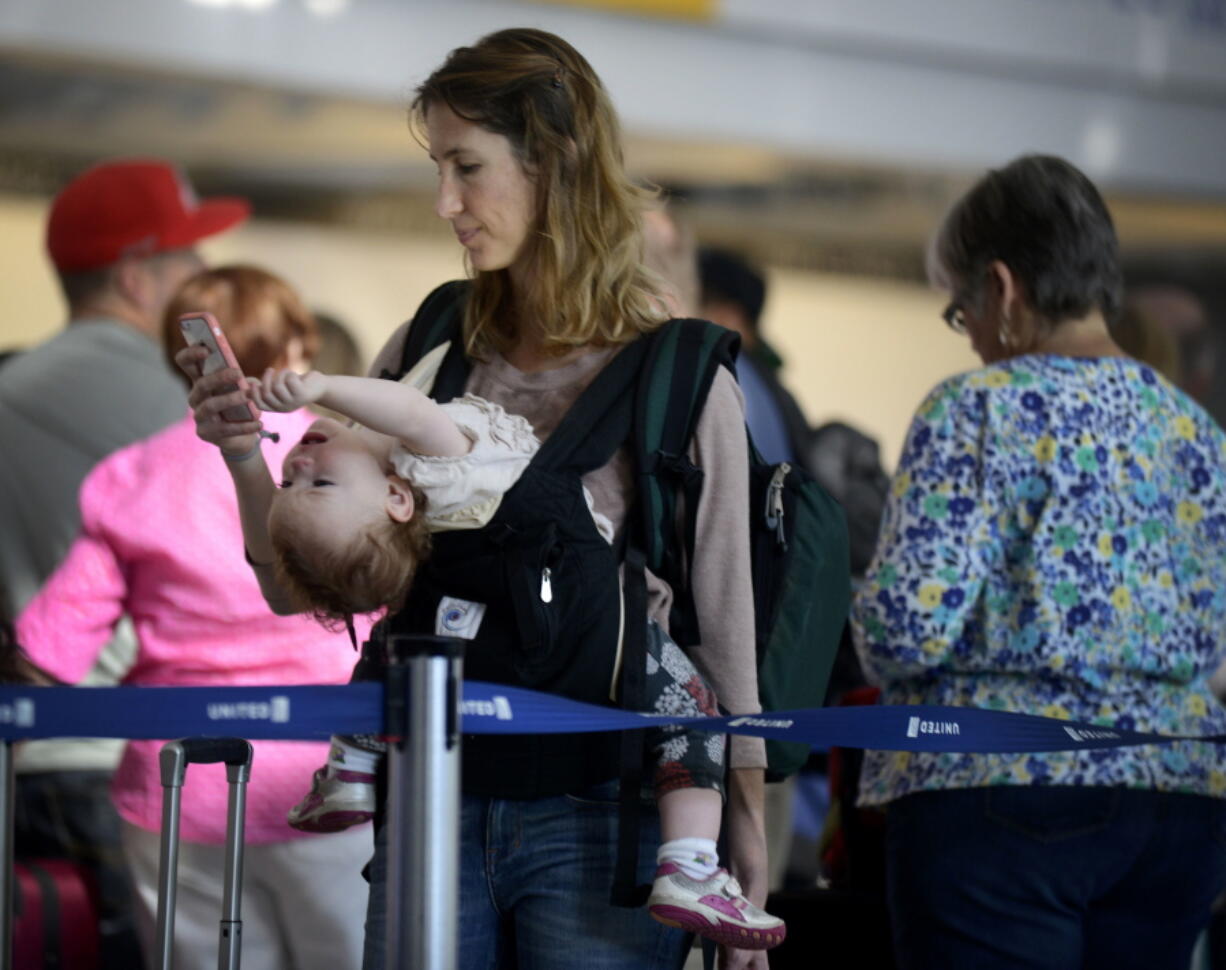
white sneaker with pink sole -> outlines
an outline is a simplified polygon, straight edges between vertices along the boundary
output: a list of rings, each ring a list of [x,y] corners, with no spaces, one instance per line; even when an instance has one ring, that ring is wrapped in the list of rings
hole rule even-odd
[[[769,949],[783,942],[786,936],[786,924],[753,904],[744,896],[738,882],[722,867],[705,880],[693,879],[674,863],[665,863],[657,869],[652,891],[647,904],[650,915],[661,923],[679,928],[728,946],[743,949]]]

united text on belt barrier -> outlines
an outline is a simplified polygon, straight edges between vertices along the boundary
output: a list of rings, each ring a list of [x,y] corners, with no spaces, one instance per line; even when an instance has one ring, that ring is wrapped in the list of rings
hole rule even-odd
[[[809,709],[723,717],[679,717],[645,714],[578,702],[554,695],[489,683],[465,681],[460,705],[461,731],[470,734],[534,734],[598,732],[679,725],[715,733],[733,733],[807,744],[814,748],[841,747],[909,751],[973,753],[1016,753],[1105,748],[1190,741],[1226,742],[1226,735],[1193,736],[1146,733],[1104,725],[993,710],[942,706],[874,706]],[[56,737],[108,737],[156,739],[230,734],[250,739],[325,740],[333,734],[377,734],[383,732],[384,684],[368,682],[331,686],[154,687],[0,687],[0,739],[11,740]]]

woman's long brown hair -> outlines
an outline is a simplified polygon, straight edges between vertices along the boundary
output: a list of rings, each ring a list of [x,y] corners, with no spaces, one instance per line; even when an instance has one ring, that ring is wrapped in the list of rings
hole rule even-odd
[[[641,213],[654,194],[634,183],[625,172],[619,122],[605,89],[587,61],[563,39],[544,31],[519,27],[490,34],[471,47],[457,48],[419,88],[411,110],[420,131],[432,106],[444,105],[458,116],[508,139],[535,188],[538,222],[521,256],[527,288],[513,293],[507,270],[475,273],[464,325],[466,348],[471,357],[509,348],[524,324],[541,332],[546,352],[560,355],[575,347],[623,344],[660,325],[666,317],[654,275],[642,265]]]

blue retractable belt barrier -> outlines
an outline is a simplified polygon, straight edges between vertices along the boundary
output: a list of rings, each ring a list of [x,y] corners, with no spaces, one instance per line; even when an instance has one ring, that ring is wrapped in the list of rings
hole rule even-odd
[[[582,703],[539,692],[480,682],[465,682],[461,711],[465,734],[533,734],[606,731],[672,725],[806,743],[815,748],[840,747],[939,752],[1013,753],[1103,748],[1191,741],[1226,742],[1226,734],[1197,737],[1144,733],[1100,725],[1006,712],[958,707],[924,706],[845,707],[772,712],[754,716],[688,718],[650,715]],[[334,734],[377,734],[383,731],[383,685],[374,682],[335,686],[40,688],[0,687],[0,739],[13,740],[52,737],[113,737],[158,739],[226,734],[252,739],[323,740]]]

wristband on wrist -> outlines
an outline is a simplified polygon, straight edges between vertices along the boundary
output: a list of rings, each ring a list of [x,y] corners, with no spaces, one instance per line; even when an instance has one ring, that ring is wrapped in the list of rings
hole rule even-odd
[[[222,450],[222,457],[228,463],[241,463],[246,461],[258,454],[261,449],[262,439],[257,438],[256,442],[249,451],[235,455]]]

